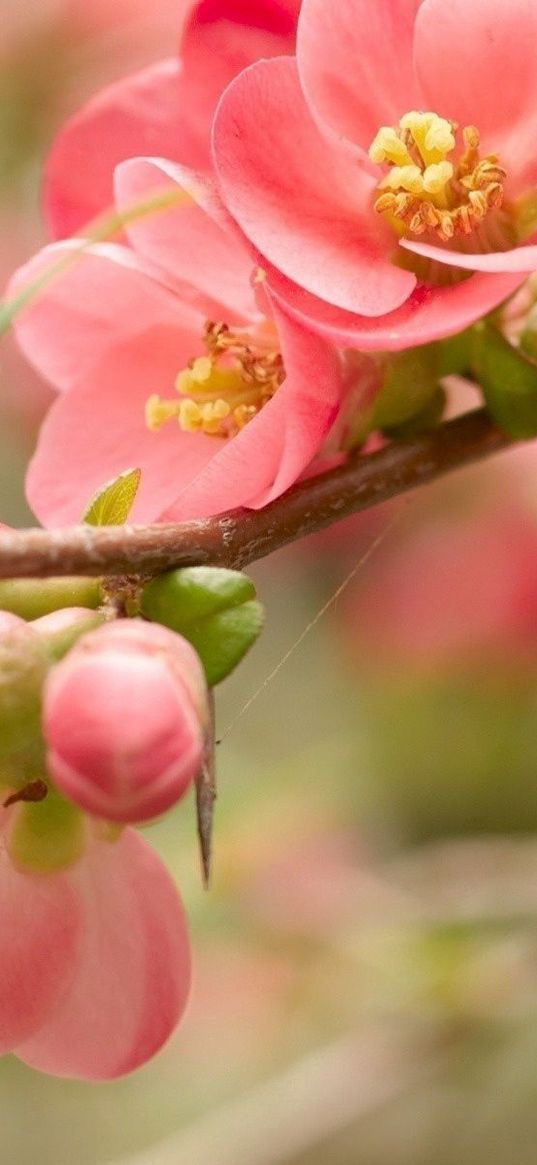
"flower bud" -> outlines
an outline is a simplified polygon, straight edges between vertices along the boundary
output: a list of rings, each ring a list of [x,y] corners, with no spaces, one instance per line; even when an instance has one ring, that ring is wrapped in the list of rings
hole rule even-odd
[[[60,791],[73,802],[98,817],[117,822],[140,822],[154,818],[172,806],[182,795],[201,768],[208,711],[206,688],[202,666],[193,648],[183,638],[161,627],[133,619],[107,624],[85,635],[65,658],[49,673],[44,696],[44,730],[49,774]]]

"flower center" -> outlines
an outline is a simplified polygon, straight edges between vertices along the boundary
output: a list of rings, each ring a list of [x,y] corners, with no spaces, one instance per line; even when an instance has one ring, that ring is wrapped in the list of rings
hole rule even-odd
[[[285,374],[281,355],[275,343],[276,337],[273,325],[268,321],[253,332],[245,329],[233,331],[224,323],[206,322],[202,338],[207,354],[192,359],[176,378],[175,387],[180,399],[164,399],[155,394],[146,403],[146,423],[149,429],[155,431],[174,417],[183,431],[198,432],[223,437],[232,437],[250,421],[272,397],[284,378]]]
[[[479,226],[491,211],[501,207],[504,195],[503,184],[507,172],[498,164],[498,157],[492,154],[481,158],[479,152],[480,137],[476,126],[463,127],[459,138],[457,124],[430,112],[413,112],[403,115],[397,127],[381,127],[369,150],[369,156],[376,164],[388,164],[390,168],[379,184],[374,209],[385,216],[399,233],[418,236],[430,231],[446,242],[457,236],[468,236]]]

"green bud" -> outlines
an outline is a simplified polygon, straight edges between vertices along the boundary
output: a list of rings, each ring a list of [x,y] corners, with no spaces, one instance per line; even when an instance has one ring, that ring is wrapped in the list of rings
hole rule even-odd
[[[79,809],[61,797],[54,790],[50,790],[45,799],[37,803],[22,803],[17,806],[13,823],[8,836],[8,849],[14,864],[23,869],[38,873],[49,873],[70,867],[83,855],[86,842],[84,816]]]
[[[485,402],[493,418],[502,430],[514,439],[525,439],[537,436],[537,366],[518,349],[512,346],[496,328],[486,321],[474,326],[474,339],[472,369],[482,390]]]
[[[253,581],[240,572],[221,568],[191,567],[171,572],[161,576],[145,586],[141,596],[141,611],[144,616],[165,626],[184,636],[196,650],[204,666],[208,684],[212,686],[224,679],[240,661],[258,636],[263,624],[263,608],[257,600]]]
[[[33,620],[65,607],[84,607],[95,609],[102,601],[102,594],[99,581],[93,578],[77,577],[59,577],[46,579],[26,579],[0,580],[0,609],[13,613],[26,620]]]
[[[45,645],[33,629],[21,621],[18,625],[3,631],[0,637],[0,781],[3,786],[18,788],[27,782],[40,777],[44,768],[44,747],[41,729],[41,692],[49,664],[49,658]]]

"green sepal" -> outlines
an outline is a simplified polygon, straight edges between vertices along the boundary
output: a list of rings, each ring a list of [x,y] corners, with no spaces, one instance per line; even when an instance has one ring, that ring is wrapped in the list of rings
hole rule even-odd
[[[527,317],[524,328],[520,337],[519,343],[521,351],[530,359],[537,362],[537,306],[534,306]]]
[[[58,662],[68,653],[78,640],[86,634],[96,629],[106,621],[106,616],[96,611],[88,611],[87,617],[75,619],[67,626],[59,630],[46,634],[40,633],[40,637],[44,643],[51,662]]]
[[[8,611],[30,621],[66,607],[84,607],[95,609],[102,601],[102,593],[99,581],[93,578],[79,577],[60,577],[45,579],[24,579],[0,580],[0,610]]]
[[[474,341],[472,361],[472,370],[481,389],[488,409],[500,429],[515,439],[525,439],[537,436],[537,366],[518,349],[512,346],[494,326],[484,321],[474,327]]]
[[[111,525],[121,525],[126,522],[135,499],[141,479],[141,469],[133,468],[124,471],[116,478],[103,486],[94,496],[83,515],[83,522],[96,526]]]
[[[393,427],[386,427],[383,431],[386,436],[395,441],[405,441],[421,433],[427,432],[437,427],[441,421],[445,410],[447,399],[446,393],[442,386],[438,385],[433,395],[423,409],[405,422]]]
[[[255,598],[256,592],[252,580],[240,572],[222,568],[190,567],[167,573],[147,584],[141,593],[141,611],[145,617],[166,626],[184,636],[198,652],[204,667],[208,684],[212,686],[224,679],[240,661],[258,636],[263,626],[264,614],[262,606]]]
[[[12,860],[17,867],[31,872],[47,874],[71,867],[82,855],[86,846],[85,817],[80,810],[51,789],[45,799],[37,803],[22,803],[17,806],[16,814],[8,839],[8,849]]]
[[[439,358],[438,347],[435,343],[424,346],[408,349],[387,358],[382,385],[373,405],[368,422],[369,431],[395,429],[423,413],[437,393],[439,374]]]
[[[0,638],[0,772],[2,781],[15,789],[42,775],[44,764],[44,746],[41,728],[41,712],[42,690],[50,661],[45,645],[28,624],[22,624]]]

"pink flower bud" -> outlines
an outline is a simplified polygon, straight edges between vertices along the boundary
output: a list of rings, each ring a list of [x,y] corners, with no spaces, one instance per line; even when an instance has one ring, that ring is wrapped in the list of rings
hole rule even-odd
[[[76,804],[98,817],[119,822],[140,822],[159,816],[180,798],[201,768],[208,709],[204,673],[196,653],[186,640],[163,627],[138,620],[127,620],[105,625],[85,635],[73,649],[49,674],[44,694],[44,729],[49,773],[59,790]]]

